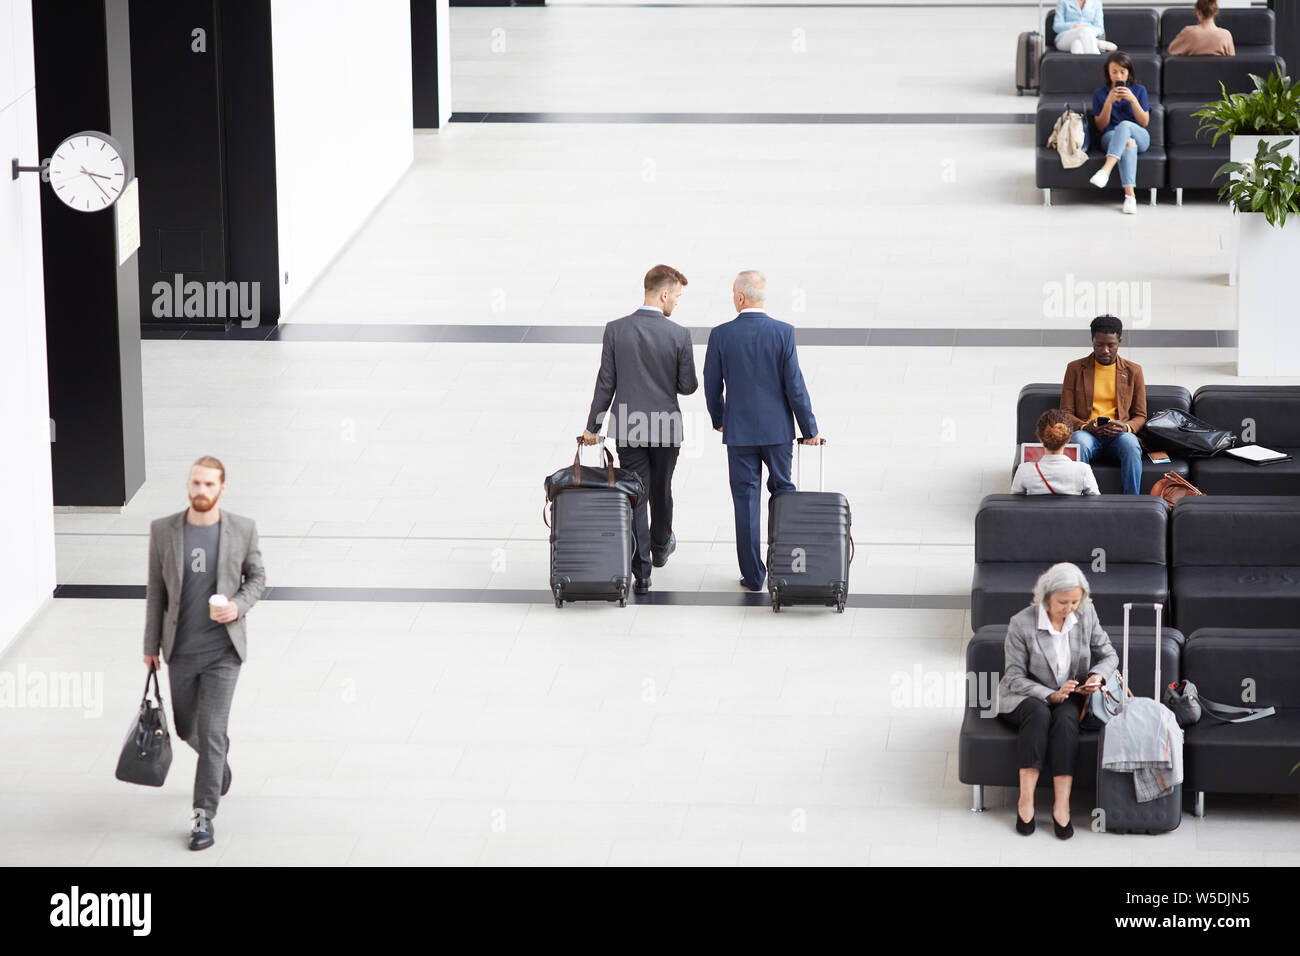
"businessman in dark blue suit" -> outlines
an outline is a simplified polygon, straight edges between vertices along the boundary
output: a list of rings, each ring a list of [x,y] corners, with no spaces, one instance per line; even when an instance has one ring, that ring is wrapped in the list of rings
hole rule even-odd
[[[762,466],[767,466],[769,494],[776,495],[796,489],[790,479],[795,419],[806,444],[820,444],[820,437],[798,361],[793,326],[770,317],[763,309],[766,279],[757,271],[740,272],[733,285],[733,301],[738,312],[737,318],[710,331],[704,368],[705,398],[714,429],[721,432],[728,452],[730,484],[734,503],[737,550],[742,586],[752,591],[761,590],[767,572],[760,553],[760,515]]]

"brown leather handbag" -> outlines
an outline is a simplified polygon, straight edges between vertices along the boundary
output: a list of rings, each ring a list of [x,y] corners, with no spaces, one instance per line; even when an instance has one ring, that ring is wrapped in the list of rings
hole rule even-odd
[[[1202,492],[1181,476],[1174,472],[1168,472],[1153,485],[1150,494],[1162,498],[1170,508],[1186,496],[1204,496]]]

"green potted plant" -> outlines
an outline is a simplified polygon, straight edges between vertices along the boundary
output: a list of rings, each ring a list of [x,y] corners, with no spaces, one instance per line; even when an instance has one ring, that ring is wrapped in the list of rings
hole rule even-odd
[[[1235,213],[1263,213],[1268,224],[1280,228],[1284,226],[1288,215],[1300,215],[1300,171],[1300,166],[1294,156],[1284,151],[1294,143],[1295,139],[1280,139],[1275,142],[1260,139],[1253,161],[1225,163],[1215,172],[1215,179],[1227,172],[1232,178],[1219,190],[1218,197],[1228,203]]]
[[[1261,139],[1272,142],[1288,136],[1294,139],[1300,132],[1300,87],[1293,85],[1290,78],[1275,71],[1266,77],[1249,74],[1255,89],[1248,93],[1227,93],[1224,83],[1220,83],[1222,98],[1191,114],[1200,119],[1198,134],[1207,130],[1213,133],[1211,145],[1217,145],[1224,136],[1230,137],[1230,159],[1235,163],[1245,163],[1254,155],[1257,142]],[[1300,152],[1293,141],[1291,154],[1300,160]]]
[[[1300,215],[1300,164],[1287,150],[1296,144],[1293,138],[1273,143],[1259,141],[1252,161],[1225,163],[1215,175],[1230,174],[1230,180],[1219,190],[1219,197],[1229,205],[1240,228],[1237,249],[1237,276],[1238,374],[1244,376],[1300,376],[1300,322],[1296,321],[1295,271],[1300,261],[1300,226],[1295,224]]]

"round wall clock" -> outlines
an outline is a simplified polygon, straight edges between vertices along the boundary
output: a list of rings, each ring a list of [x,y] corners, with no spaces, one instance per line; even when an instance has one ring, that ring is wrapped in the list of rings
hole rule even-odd
[[[119,198],[130,179],[127,160],[122,145],[105,133],[94,131],[82,131],[69,136],[56,147],[49,163],[49,182],[57,197],[72,209],[85,213],[101,211],[109,207]]]

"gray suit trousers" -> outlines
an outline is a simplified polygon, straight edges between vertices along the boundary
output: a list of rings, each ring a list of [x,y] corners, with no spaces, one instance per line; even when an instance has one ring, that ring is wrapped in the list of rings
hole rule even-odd
[[[204,809],[211,818],[216,816],[229,745],[227,732],[230,710],[242,662],[231,644],[218,655],[175,655],[167,662],[176,734],[192,747],[198,755],[192,807]]]

